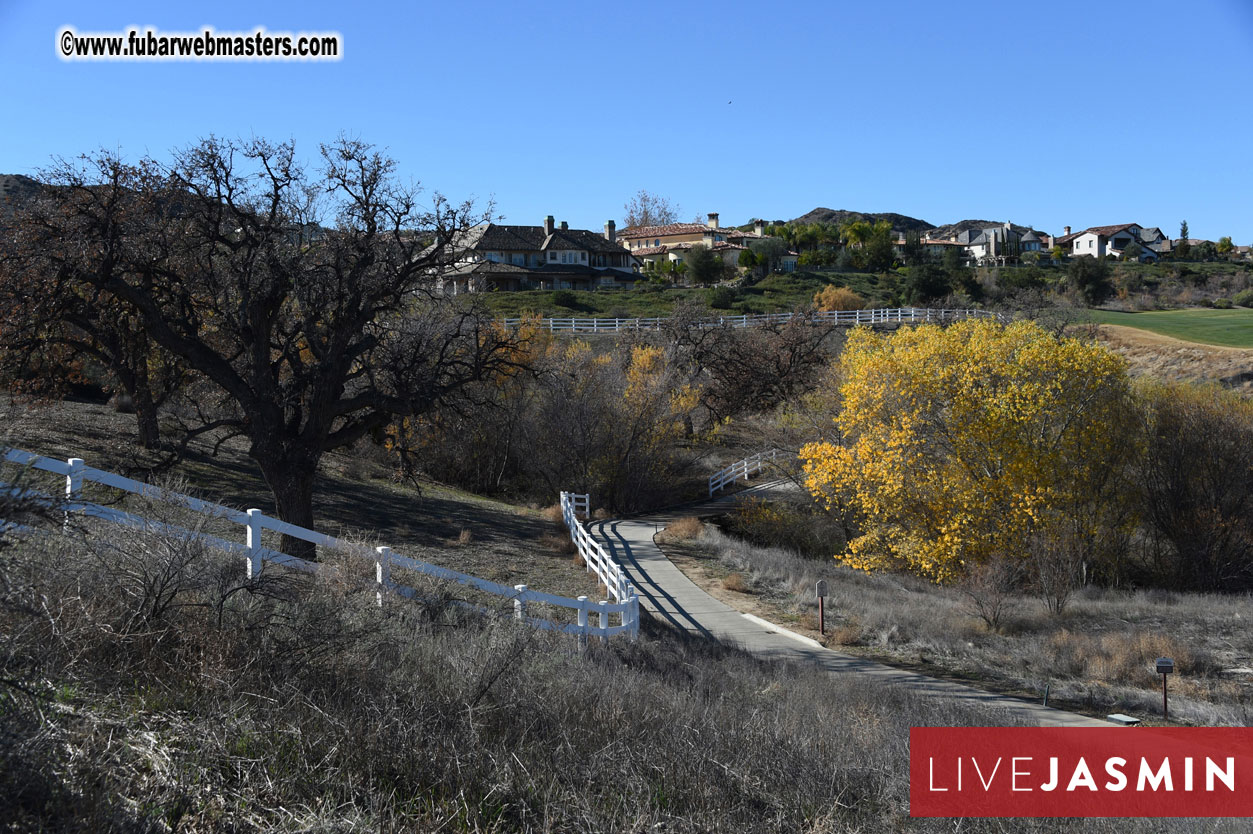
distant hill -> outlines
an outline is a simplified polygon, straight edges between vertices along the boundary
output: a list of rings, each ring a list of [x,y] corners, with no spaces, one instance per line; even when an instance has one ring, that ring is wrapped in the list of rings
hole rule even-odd
[[[884,219],[890,222],[893,230],[902,233],[911,231],[924,232],[933,228],[933,224],[923,220],[894,213],[867,213],[818,207],[789,222],[796,224],[823,223],[833,223],[842,225],[852,221],[862,220],[874,223]]]
[[[19,205],[35,196],[39,191],[41,187],[37,181],[27,176],[14,174],[0,174],[0,215],[11,215]]]
[[[895,233],[917,232],[936,239],[945,239],[969,230],[1003,226],[1003,221],[994,221],[974,219],[968,219],[941,226],[936,226],[924,220],[895,213],[867,213],[818,207],[801,216],[789,221],[772,221],[777,225],[786,222],[794,224],[831,223],[842,225],[854,220],[863,220],[873,223],[884,219],[891,223]],[[1021,234],[1032,228],[1015,224],[1011,224],[1015,230]]]

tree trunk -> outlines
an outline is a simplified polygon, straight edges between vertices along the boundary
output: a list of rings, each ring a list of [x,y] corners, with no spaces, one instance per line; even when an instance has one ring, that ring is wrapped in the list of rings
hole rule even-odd
[[[257,460],[275,500],[276,512],[279,519],[288,523],[313,530],[313,494],[317,463],[316,456],[295,454],[270,456],[257,454],[254,450],[254,456]],[[310,561],[317,561],[316,545],[293,536],[283,535],[279,549],[286,554]]]
[[[131,394],[136,413],[138,437],[141,446],[146,449],[157,449],[160,444],[160,430],[158,420],[158,409],[153,399],[146,373],[137,375],[134,389]]]

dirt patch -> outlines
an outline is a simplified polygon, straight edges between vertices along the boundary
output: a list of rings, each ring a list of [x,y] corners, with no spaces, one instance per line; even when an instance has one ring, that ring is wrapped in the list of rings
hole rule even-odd
[[[1096,330],[1098,340],[1125,358],[1133,375],[1151,377],[1168,381],[1215,382],[1236,390],[1247,396],[1253,396],[1253,349],[1232,348],[1197,344],[1138,329],[1116,325],[1101,325]]]

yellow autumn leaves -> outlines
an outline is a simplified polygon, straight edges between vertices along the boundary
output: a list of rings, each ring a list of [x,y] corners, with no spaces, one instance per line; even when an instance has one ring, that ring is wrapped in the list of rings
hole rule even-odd
[[[1101,347],[1071,339],[1058,339],[1029,321],[1003,327],[988,321],[967,321],[944,328],[925,326],[880,335],[863,328],[853,331],[840,361],[842,410],[835,422],[841,441],[810,443],[801,450],[807,489],[830,508],[837,504],[854,514],[860,532],[839,557],[854,567],[905,569],[942,582],[991,557],[1020,555],[1027,537],[1056,526],[1070,526],[1090,515],[1127,440],[1118,430],[1126,412],[1130,388],[1122,361]]]

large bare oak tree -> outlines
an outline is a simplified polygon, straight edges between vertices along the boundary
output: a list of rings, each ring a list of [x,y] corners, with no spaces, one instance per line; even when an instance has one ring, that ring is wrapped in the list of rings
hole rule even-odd
[[[57,251],[55,291],[92,299],[136,317],[146,338],[190,370],[200,397],[200,429],[242,434],[274,497],[278,517],[300,526],[312,526],[314,479],[323,453],[352,444],[401,417],[419,415],[475,380],[514,369],[517,338],[494,324],[481,309],[436,296],[432,283],[454,260],[448,242],[482,218],[469,203],[453,204],[438,195],[420,209],[418,188],[400,183],[393,162],[370,146],[348,138],[321,147],[320,163],[312,173],[300,164],[292,143],[236,142],[210,138],[174,155],[172,165],[147,159],[131,164],[108,152],[50,170],[36,221],[19,221],[17,257],[35,260]],[[305,543],[285,538],[282,547],[295,555],[311,555]]]

